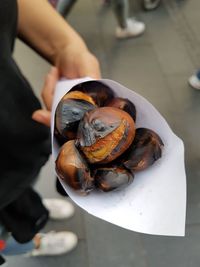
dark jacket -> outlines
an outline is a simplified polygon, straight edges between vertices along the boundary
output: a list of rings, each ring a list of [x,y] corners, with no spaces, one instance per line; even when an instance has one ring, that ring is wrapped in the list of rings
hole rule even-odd
[[[51,151],[50,142],[50,132],[48,128],[32,120],[31,116],[33,112],[42,107],[34,94],[29,84],[17,66],[12,56],[16,36],[17,18],[17,0],[1,0],[0,3],[0,149],[1,153],[0,174],[0,219],[4,224],[8,223],[7,227],[12,231],[10,222],[17,221],[20,217],[14,210],[17,212],[23,208],[23,216],[28,220],[33,217],[31,212],[41,209],[42,205],[39,201],[29,202],[30,206],[26,206],[22,201],[25,193],[27,199],[31,200],[34,194],[30,187],[35,180],[41,168],[47,160]],[[22,241],[29,238],[33,235],[29,232],[26,238],[22,237]],[[29,208],[27,218],[25,214],[25,208]],[[38,220],[41,216],[42,212],[38,212]],[[44,217],[47,212],[46,209],[43,209]],[[22,225],[24,229],[29,229]],[[37,220],[34,216],[34,222]]]

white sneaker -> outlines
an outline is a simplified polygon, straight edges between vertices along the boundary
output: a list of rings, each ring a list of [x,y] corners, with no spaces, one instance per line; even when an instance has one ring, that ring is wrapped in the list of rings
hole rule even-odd
[[[142,34],[145,30],[145,24],[134,19],[135,18],[131,19],[130,18],[128,19],[127,20],[127,27],[125,28],[117,27],[116,30],[116,37],[120,39],[123,39],[132,37],[136,37]]]
[[[40,244],[39,248],[33,250],[27,255],[32,256],[54,256],[64,254],[71,251],[71,250],[75,248],[78,242],[78,238],[77,237],[74,233],[65,231],[66,232],[51,232],[44,234],[38,234],[40,237]]]
[[[191,76],[188,81],[191,87],[193,87],[195,89],[200,90],[200,80],[197,75],[196,76],[195,74]]]
[[[63,219],[67,219],[74,215],[75,210],[74,207],[69,201],[61,199],[43,199],[43,203],[46,208],[48,209],[49,213],[49,217],[52,219],[59,220]]]

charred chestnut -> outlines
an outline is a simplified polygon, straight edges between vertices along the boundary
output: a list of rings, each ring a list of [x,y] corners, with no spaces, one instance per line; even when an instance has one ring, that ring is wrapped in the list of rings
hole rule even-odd
[[[133,174],[132,174],[127,170],[123,168],[119,167],[114,167],[108,168],[110,167],[103,167],[105,168],[100,168],[96,170],[95,179],[95,186],[99,189],[105,192],[113,191],[114,190],[118,190],[123,188],[131,184],[134,178]]]
[[[110,107],[101,107],[86,113],[83,118],[79,125],[77,139],[78,137],[78,145],[86,157],[89,163],[107,163],[113,160],[123,153],[131,144],[134,138],[135,134],[135,125],[133,120],[129,114],[122,110],[116,108]]]
[[[130,114],[134,121],[136,121],[136,109],[134,104],[129,100],[125,98],[116,97],[112,99],[111,98],[111,102],[110,100],[106,105],[107,106],[118,108],[123,110]]]
[[[94,187],[94,179],[91,177],[89,168],[85,160],[84,160],[79,152],[76,147],[75,144],[74,140],[69,140],[71,141],[66,142],[61,148],[58,156],[56,160],[56,169],[57,173],[62,180],[73,189],[82,193],[87,193],[91,191]]]
[[[89,82],[85,82],[78,85],[71,89],[74,90],[81,91],[87,94],[92,97],[92,98],[97,105],[98,106],[100,107],[105,106],[107,102],[111,100],[114,96],[114,94],[110,87],[98,81],[87,81]]]
[[[123,165],[128,169],[134,172],[136,171],[140,171],[145,169],[149,166],[151,165],[162,156],[162,146],[164,145],[161,139],[158,135],[158,134],[151,130],[146,128],[137,128],[136,131],[135,138],[132,144],[126,153],[125,159]]]
[[[79,99],[74,99],[66,98],[68,99],[63,98],[59,103],[56,110],[55,115],[55,127],[59,134],[68,140],[70,140],[76,138],[76,134],[79,122],[87,111],[94,109],[96,106],[87,101]]]

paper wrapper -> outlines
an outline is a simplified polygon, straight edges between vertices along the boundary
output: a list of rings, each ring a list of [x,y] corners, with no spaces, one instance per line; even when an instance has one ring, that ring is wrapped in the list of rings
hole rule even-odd
[[[154,130],[161,138],[164,144],[162,157],[150,167],[143,171],[136,173],[133,183],[120,191],[105,193],[94,190],[88,196],[80,196],[60,180],[69,197],[79,206],[89,213],[95,216],[111,223],[130,230],[148,234],[159,235],[180,236],[184,236],[185,232],[186,198],[186,180],[184,162],[184,148],[182,140],[174,134],[165,120],[153,106],[144,98],[138,94],[114,81],[106,79],[98,80],[110,87],[115,92],[117,96],[127,98],[135,104],[137,112],[136,127],[145,127]],[[52,150],[54,162],[58,154],[59,147],[53,135],[55,110],[61,98],[74,86],[80,83],[91,80],[90,78],[85,78],[74,80],[64,80],[57,83],[53,105],[52,114]]]

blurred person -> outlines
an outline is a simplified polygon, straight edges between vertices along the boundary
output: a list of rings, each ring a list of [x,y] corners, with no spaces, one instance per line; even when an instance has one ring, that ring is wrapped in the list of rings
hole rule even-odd
[[[130,18],[129,15],[129,0],[104,0],[102,4],[108,5],[110,3],[117,21],[118,27],[117,25],[116,32],[116,37],[120,39],[123,39],[132,37],[136,37],[142,34],[145,30],[145,24],[142,22],[137,21],[135,18]],[[75,4],[76,0],[48,0],[62,16],[66,16],[69,12],[74,4]]]
[[[37,233],[40,229],[44,227],[48,219],[69,219],[74,213],[74,208],[72,204],[61,199],[45,199],[41,200],[38,194],[30,188],[24,191],[16,200],[14,200],[4,208],[0,210],[0,253],[5,256],[10,255],[27,254],[32,256],[47,255],[59,255],[71,251],[77,244],[77,236],[73,233],[68,231],[43,233]],[[49,205],[53,205],[50,208]]]
[[[200,69],[198,69],[189,79],[188,81],[190,86],[195,89],[200,90]]]
[[[132,37],[136,37],[139,36],[144,33],[145,29],[146,28],[144,23],[139,21],[134,18],[130,18],[129,15],[129,0],[110,0],[113,10],[115,16],[117,20],[118,25],[116,29],[116,37],[120,39],[124,39]]]
[[[26,248],[31,243],[29,254],[38,255],[58,255],[69,251],[74,248],[77,242],[77,236],[70,232],[40,234],[40,230],[44,227],[50,217],[53,217],[52,210],[56,211],[55,219],[69,216],[70,204],[66,210],[66,203],[56,204],[54,200],[45,201],[34,191],[32,187],[42,167],[47,161],[51,151],[50,133],[49,129],[51,113],[51,108],[55,85],[60,76],[70,79],[88,76],[95,78],[100,78],[99,62],[88,49],[84,41],[51,6],[46,0],[1,0],[0,5],[0,99],[0,123],[1,127],[0,136],[2,158],[1,165],[0,194],[0,241],[5,247],[0,247],[0,251],[7,249],[10,241],[10,232],[16,243],[13,251],[23,243]],[[40,102],[36,97],[30,85],[23,75],[12,56],[15,40],[17,36],[54,66],[46,78],[42,94],[46,109],[42,109]],[[62,214],[61,205],[68,214]]]

